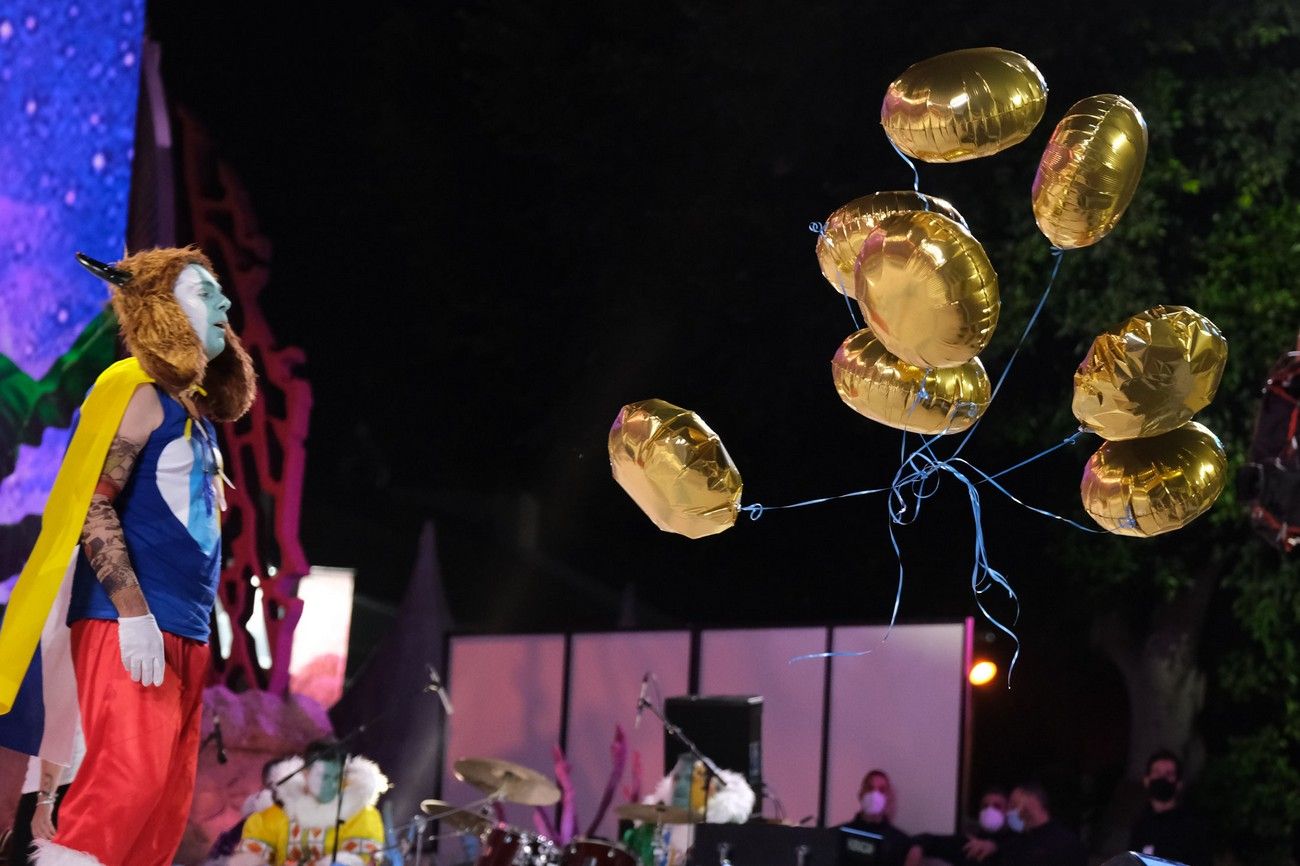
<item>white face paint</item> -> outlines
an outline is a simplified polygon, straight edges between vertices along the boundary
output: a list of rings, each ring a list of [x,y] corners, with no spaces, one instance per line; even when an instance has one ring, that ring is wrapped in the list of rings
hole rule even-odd
[[[223,326],[228,322],[227,314],[232,303],[223,293],[220,285],[212,274],[199,264],[189,264],[182,270],[173,287],[174,295],[198,336],[208,360],[212,360],[224,350],[227,345]]]

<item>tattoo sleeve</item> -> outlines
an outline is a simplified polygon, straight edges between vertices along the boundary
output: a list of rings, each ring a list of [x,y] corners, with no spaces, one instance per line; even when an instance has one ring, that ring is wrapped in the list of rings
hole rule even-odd
[[[129,477],[142,445],[117,436],[111,443],[99,481],[91,500],[83,527],[81,539],[87,558],[110,599],[125,589],[138,586],[138,581],[129,558],[119,517],[113,502]]]

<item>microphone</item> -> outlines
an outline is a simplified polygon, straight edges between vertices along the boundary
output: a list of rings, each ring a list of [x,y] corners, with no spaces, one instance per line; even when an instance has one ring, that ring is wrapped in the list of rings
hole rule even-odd
[[[216,755],[218,763],[223,765],[228,762],[228,758],[224,748],[224,742],[221,728],[219,715],[214,715],[213,737],[215,741],[216,749]]]
[[[436,694],[440,700],[446,715],[451,715],[454,711],[451,703],[445,692],[440,678],[434,666],[430,664],[426,664],[429,675],[429,684],[422,690],[427,693],[431,692]]]
[[[650,672],[646,672],[642,679],[635,718],[634,729],[639,729],[639,725],[641,720],[644,708],[647,704],[647,694],[649,682],[652,675]]]

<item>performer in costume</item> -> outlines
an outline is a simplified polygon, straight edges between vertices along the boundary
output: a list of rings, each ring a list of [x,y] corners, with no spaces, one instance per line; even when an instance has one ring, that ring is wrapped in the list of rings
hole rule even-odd
[[[277,804],[252,815],[244,824],[241,841],[227,866],[298,866],[329,866],[333,861],[346,866],[366,866],[382,862],[384,831],[382,817],[374,805],[389,783],[375,762],[359,756],[346,756],[331,744],[319,743],[310,745],[303,756],[291,758],[274,766],[269,775],[277,780],[289,778],[274,788]],[[340,821],[337,860],[333,860],[336,821]]]
[[[15,587],[0,632],[0,713],[12,708],[72,551],[79,543],[68,618],[86,753],[79,773],[60,806],[59,827],[53,841],[39,842],[36,862],[45,866],[165,866],[172,863],[187,822],[196,772],[202,690],[209,668],[209,623],[220,570],[221,459],[212,422],[241,418],[254,401],[255,381],[250,360],[228,325],[229,303],[202,252],[189,248],[143,251],[110,266],[79,255],[81,263],[113,286],[112,303],[131,357],[103,372],[87,397],[49,499],[36,546]]]

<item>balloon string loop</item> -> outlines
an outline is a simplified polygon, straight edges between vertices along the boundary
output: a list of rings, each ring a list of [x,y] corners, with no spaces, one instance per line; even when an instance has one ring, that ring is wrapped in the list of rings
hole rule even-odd
[[[1008,688],[1021,651],[1021,644],[1014,630],[1020,611],[1019,599],[1006,576],[990,563],[983,526],[982,503],[978,485],[988,484],[1021,507],[1087,532],[1100,534],[1102,531],[1024,502],[995,479],[1028,465],[1078,441],[1085,431],[1080,429],[1050,447],[993,474],[988,474],[961,458],[940,459],[930,447],[935,438],[923,438],[920,445],[907,452],[907,432],[902,436],[900,465],[889,487],[874,492],[888,491],[888,530],[898,569],[895,597],[886,633],[876,646],[866,650],[825,652],[796,656],[790,662],[822,658],[863,656],[875,652],[888,638],[897,620],[905,578],[905,569],[895,527],[911,524],[919,517],[923,502],[937,493],[943,474],[951,475],[966,489],[974,526],[973,561],[970,582],[973,600],[984,619],[1014,642],[1015,648],[1008,669]],[[1009,622],[1005,622],[986,605],[985,594],[995,588],[1002,591],[1015,610]]]

